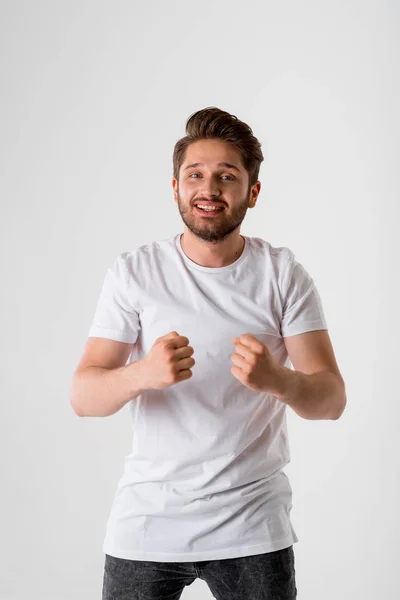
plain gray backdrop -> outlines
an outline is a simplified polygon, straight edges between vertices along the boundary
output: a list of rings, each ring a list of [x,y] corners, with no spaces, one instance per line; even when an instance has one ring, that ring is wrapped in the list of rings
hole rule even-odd
[[[190,114],[207,106],[216,106],[247,122],[262,144],[265,159],[260,172],[262,187],[256,208],[247,213],[240,232],[267,240],[274,246],[289,246],[312,276],[320,292],[336,357],[346,384],[348,405],[339,421],[309,421],[287,408],[291,462],[285,469],[293,489],[292,521],[300,542],[294,545],[299,600],[392,600],[400,594],[398,574],[399,504],[399,289],[399,2],[378,0],[277,2],[257,1],[34,1],[0,1],[1,133],[0,137],[1,251],[1,492],[0,597],[4,600],[98,600],[101,596],[104,556],[101,549],[109,511],[131,442],[131,427],[127,406],[109,418],[78,418],[69,404],[71,378],[84,348],[105,273],[118,254],[184,230],[172,192],[172,152]],[[181,595],[184,600],[213,598],[204,581],[197,580]]]

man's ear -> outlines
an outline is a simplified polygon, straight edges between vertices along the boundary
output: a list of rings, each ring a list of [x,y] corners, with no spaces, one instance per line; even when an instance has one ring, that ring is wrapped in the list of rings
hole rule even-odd
[[[261,186],[261,182],[257,180],[257,183],[253,186],[251,196],[251,198],[249,202],[249,208],[254,208],[256,204],[260,192]]]
[[[177,185],[178,183],[176,179],[177,178],[172,178],[172,183],[173,191],[174,201],[177,202],[178,200],[177,189],[178,185]]]

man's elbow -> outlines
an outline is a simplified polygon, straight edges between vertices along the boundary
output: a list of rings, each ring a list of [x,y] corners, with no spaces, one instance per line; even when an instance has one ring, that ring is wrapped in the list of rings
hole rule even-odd
[[[70,404],[74,412],[77,416],[82,417],[84,416],[84,414],[79,407],[75,405],[72,399],[70,397]]]
[[[338,420],[342,415],[346,407],[347,403],[347,398],[345,390],[344,393],[344,398],[341,404],[340,410],[338,414],[332,419],[334,420]]]
[[[73,379],[70,387],[69,394],[69,399],[70,405],[77,416],[82,417],[85,415],[79,406],[76,400],[76,395],[74,383],[75,383],[74,379]]]

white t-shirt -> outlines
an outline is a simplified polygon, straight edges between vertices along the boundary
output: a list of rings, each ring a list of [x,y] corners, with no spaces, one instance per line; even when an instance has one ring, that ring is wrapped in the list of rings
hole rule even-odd
[[[150,350],[156,339],[174,330],[188,338],[195,361],[190,378],[161,390],[150,389],[127,403],[133,426],[132,451],[125,457],[124,470],[118,484],[107,525],[103,551],[115,557],[138,560],[180,562],[234,558],[279,550],[299,542],[290,520],[292,489],[283,469],[290,459],[286,420],[286,405],[269,393],[251,391],[233,376],[231,355],[236,351],[232,339],[248,332],[265,344],[280,364],[291,367],[283,337],[327,328],[321,300],[312,278],[287,247],[275,247],[261,238],[244,236],[245,248],[233,264],[217,268],[200,266],[185,255],[180,243],[182,233],[120,254],[106,273],[89,336],[107,338],[135,344],[127,363],[142,359]]]

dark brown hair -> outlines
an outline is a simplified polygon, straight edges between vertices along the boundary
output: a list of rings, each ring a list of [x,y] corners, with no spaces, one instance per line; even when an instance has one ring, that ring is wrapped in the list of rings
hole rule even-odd
[[[257,182],[259,174],[260,164],[264,159],[260,143],[254,135],[250,126],[240,120],[234,115],[215,107],[207,107],[192,114],[188,119],[186,123],[186,136],[180,139],[175,145],[173,155],[173,177],[178,180],[180,167],[184,161],[187,147],[194,142],[203,139],[217,138],[230,143],[239,150],[244,167],[249,175],[249,189]]]

